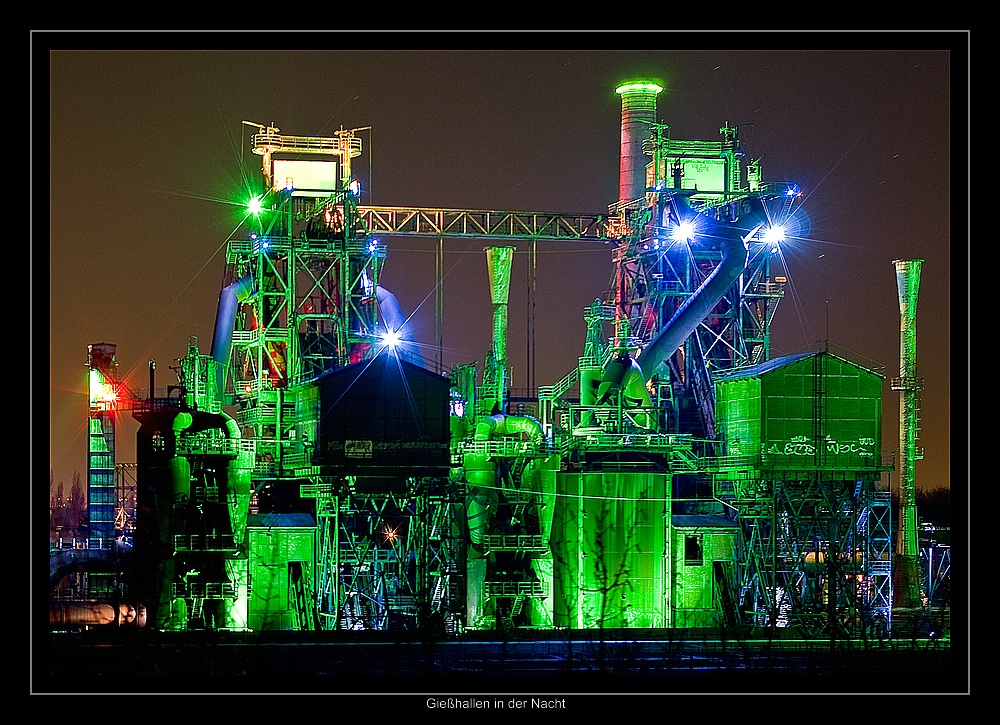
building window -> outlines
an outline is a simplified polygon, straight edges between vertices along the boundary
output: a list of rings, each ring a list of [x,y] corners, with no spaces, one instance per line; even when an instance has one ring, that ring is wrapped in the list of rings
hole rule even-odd
[[[700,536],[686,535],[684,539],[684,546],[685,566],[701,566],[703,563],[703,554],[701,540]]]

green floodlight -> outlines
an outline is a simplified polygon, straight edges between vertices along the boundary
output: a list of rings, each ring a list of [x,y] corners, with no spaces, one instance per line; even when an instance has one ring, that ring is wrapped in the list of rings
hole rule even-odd
[[[247,205],[249,213],[256,217],[260,215],[263,209],[262,201],[261,197],[257,196],[250,199]]]

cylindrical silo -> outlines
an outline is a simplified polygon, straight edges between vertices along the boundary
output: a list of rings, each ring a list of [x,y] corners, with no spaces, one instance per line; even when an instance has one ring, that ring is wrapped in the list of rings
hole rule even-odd
[[[643,141],[648,138],[656,119],[656,97],[664,89],[658,83],[650,81],[632,81],[621,85],[615,90],[622,97],[619,197],[619,201],[629,201],[643,196],[646,188],[646,166],[648,158],[642,149]]]

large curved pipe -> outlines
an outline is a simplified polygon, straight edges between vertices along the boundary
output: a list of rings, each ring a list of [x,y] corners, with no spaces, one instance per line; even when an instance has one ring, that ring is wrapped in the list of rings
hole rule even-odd
[[[530,416],[516,416],[504,414],[495,414],[483,420],[476,425],[475,440],[487,440],[496,435],[519,434],[526,434],[534,444],[541,446],[545,441],[544,429],[538,420]]]
[[[224,288],[220,293],[211,350],[211,356],[218,364],[217,373],[217,390],[220,397],[224,391],[225,377],[230,359],[232,338],[236,316],[239,304],[247,300],[254,293],[254,282],[251,275],[247,275]]]
[[[744,236],[726,236],[722,245],[723,258],[721,262],[689,299],[685,302],[643,350],[638,359],[644,381],[651,379],[658,369],[681,345],[720,301],[749,265],[748,242],[759,230],[762,224],[758,223]]]
[[[244,448],[240,447],[235,462],[230,466],[228,480],[231,530],[236,541],[243,541],[246,530],[246,525],[251,495],[251,489],[250,476],[254,466],[253,453]],[[242,436],[238,423],[223,410],[221,414],[224,420],[224,429],[229,438],[238,442]]]
[[[465,478],[468,484],[465,499],[465,509],[469,540],[466,555],[466,614],[468,627],[476,627],[483,610],[487,561],[487,552],[482,542],[489,526],[491,512],[495,507],[497,499],[496,486],[496,467],[486,453],[467,451],[464,457]]]
[[[491,510],[496,506],[497,496],[496,466],[487,453],[468,451],[464,458],[465,477],[469,485],[466,497],[466,513],[470,544],[467,551],[466,576],[466,615],[469,626],[476,626],[483,609],[486,571],[486,552],[483,546],[483,539],[489,525]],[[500,413],[488,417],[477,423],[474,435],[475,440],[488,440],[495,436],[521,434],[527,435],[536,446],[541,447],[545,441],[544,429],[538,420],[530,416],[514,416]]]
[[[637,408],[645,408],[641,413],[632,416],[635,423],[643,428],[651,428],[655,421],[650,409],[653,403],[639,363],[626,352],[622,353],[608,363],[597,393],[597,405],[608,404],[618,392],[622,391],[622,406],[626,411]]]
[[[249,474],[253,467],[252,453],[235,445],[237,452],[237,458],[230,466],[227,480],[229,492],[230,514],[230,521],[234,538],[240,542],[245,532],[247,509],[251,496]],[[243,437],[237,421],[224,411],[217,414],[204,414],[182,411],[177,413],[172,423],[172,429],[175,436],[187,431],[196,432],[200,430],[217,429],[223,431],[225,436],[237,442]],[[161,518],[171,510],[169,503],[190,495],[190,464],[186,456],[178,455],[170,460],[170,469],[172,473],[170,492],[171,499],[161,509]],[[171,522],[169,519],[160,523],[164,529],[170,529]]]

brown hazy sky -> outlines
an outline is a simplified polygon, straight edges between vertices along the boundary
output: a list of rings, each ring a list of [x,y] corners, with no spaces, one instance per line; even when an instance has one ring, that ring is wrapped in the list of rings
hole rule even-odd
[[[952,411],[953,394],[965,406],[965,382],[952,386],[967,370],[967,203],[968,161],[967,36],[961,34],[881,33],[810,34],[431,34],[79,33],[33,35],[32,76],[35,192],[33,331],[41,341],[48,320],[49,402],[49,466],[58,482],[86,472],[86,351],[90,342],[116,343],[120,370],[139,388],[148,385],[148,360],[156,360],[158,387],[177,382],[170,368],[185,353],[189,335],[208,353],[224,267],[224,249],[238,217],[231,204],[246,175],[260,174],[260,159],[250,153],[247,120],[274,124],[289,135],[331,135],[335,129],[369,127],[354,169],[365,185],[364,204],[472,209],[604,213],[617,196],[620,102],[614,88],[627,77],[654,76],[665,82],[656,113],[676,139],[718,140],[722,124],[746,124],[741,137],[750,156],[762,157],[765,179],[799,182],[812,226],[809,237],[785,248],[791,286],[773,322],[772,352],[785,353],[824,339],[885,367],[883,450],[898,448],[898,398],[887,381],[899,372],[899,314],[893,259],[924,258],[917,317],[917,373],[925,379],[916,481],[921,489],[951,485],[953,459],[966,460],[965,410]],[[573,368],[584,344],[583,307],[607,290],[611,273],[610,247],[540,244],[537,277],[535,383],[554,384]],[[490,342],[490,307],[482,240],[446,242],[444,363],[482,362]],[[390,239],[383,281],[412,319],[418,341],[434,342],[434,256],[427,241]],[[509,352],[516,387],[527,384],[525,255],[517,255],[512,276]],[[118,463],[135,461],[134,421],[124,420],[118,430]],[[34,390],[33,413],[46,416],[41,392]],[[952,413],[960,427],[957,450],[951,451]]]

